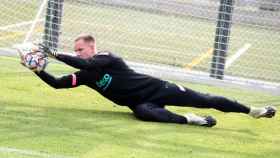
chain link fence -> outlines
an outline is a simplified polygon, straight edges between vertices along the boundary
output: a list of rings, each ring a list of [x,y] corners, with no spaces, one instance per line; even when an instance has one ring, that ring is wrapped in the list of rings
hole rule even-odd
[[[218,61],[213,60],[214,52],[220,49],[214,45],[221,42],[227,48],[223,57],[224,63],[220,63],[223,68],[223,81],[250,83],[254,86],[272,86],[280,89],[280,44],[280,0],[240,0],[236,1],[224,0],[225,6],[232,9],[231,19],[228,23],[230,27],[224,29],[229,32],[226,37],[228,42],[216,41],[218,16],[222,0],[139,0],[49,0],[39,19],[35,18],[43,1],[29,0],[2,0],[0,6],[5,9],[0,13],[1,21],[0,27],[1,41],[0,46],[4,48],[10,48],[13,44],[24,40],[26,33],[35,20],[37,25],[32,31],[31,41],[44,40],[57,44],[58,51],[73,52],[73,40],[78,34],[86,32],[91,33],[96,37],[99,50],[109,50],[123,57],[132,64],[142,66],[142,70],[151,71],[152,67],[161,71],[153,71],[154,75],[160,76],[166,72],[168,77],[177,72],[175,79],[182,78],[192,78],[192,80],[214,82],[210,75],[212,64]],[[58,5],[63,6],[60,10]],[[232,2],[232,6],[227,3]]]
[[[19,43],[24,41],[24,39],[31,26],[40,6],[42,1],[32,0],[1,0],[0,7],[0,46],[2,49],[5,48],[12,48],[13,44]],[[43,31],[43,19],[41,16],[40,22],[39,20],[36,24],[37,26],[35,31],[38,32],[42,33]],[[35,38],[40,38],[39,36],[43,34],[33,34],[38,36],[34,37]],[[41,23],[41,27],[39,26]]]

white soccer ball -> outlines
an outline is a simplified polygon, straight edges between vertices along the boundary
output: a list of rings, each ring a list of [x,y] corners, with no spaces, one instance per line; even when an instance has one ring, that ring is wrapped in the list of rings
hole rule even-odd
[[[34,71],[38,71],[37,72],[44,70],[48,63],[47,57],[43,53],[39,51],[39,49],[38,45],[35,44],[30,42],[26,42],[28,43],[17,44],[13,46],[18,50],[18,51],[21,58],[21,63],[28,68]]]
[[[23,64],[30,69],[38,71],[40,71],[44,70],[48,62],[47,59],[42,53],[39,52],[35,53],[32,52],[24,54],[23,59],[24,64],[23,62]]]

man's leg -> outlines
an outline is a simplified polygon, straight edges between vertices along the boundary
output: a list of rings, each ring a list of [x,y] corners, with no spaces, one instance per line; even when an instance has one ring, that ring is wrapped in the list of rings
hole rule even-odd
[[[200,93],[190,89],[170,83],[167,82],[164,88],[163,88],[156,94],[151,99],[152,102],[163,105],[164,105],[187,106],[201,108],[212,108],[225,112],[235,112],[248,114],[256,118],[263,117],[272,117],[276,114],[276,110],[274,107],[266,106],[268,107],[256,108],[252,107],[252,108],[246,106],[242,104],[224,97]]]
[[[149,103],[145,103],[129,107],[133,112],[136,117],[137,118],[144,121],[164,122],[170,123],[189,124],[193,124],[202,126],[206,126],[211,127],[215,125],[216,124],[216,120],[209,116],[207,117],[202,117],[194,115],[190,115],[182,116],[171,112],[164,108],[164,106],[160,106],[155,104]]]

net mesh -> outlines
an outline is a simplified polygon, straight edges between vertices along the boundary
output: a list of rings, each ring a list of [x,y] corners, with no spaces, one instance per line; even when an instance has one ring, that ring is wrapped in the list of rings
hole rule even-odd
[[[202,1],[196,0],[140,0],[136,1],[132,0],[49,0],[46,9],[40,19],[42,22],[38,21],[38,27],[35,29],[31,40],[45,39],[57,45],[59,51],[73,52],[73,39],[81,33],[90,33],[96,37],[97,41],[98,50],[109,50],[121,56],[128,61],[135,64],[146,65],[146,70],[150,67],[159,65],[160,73],[154,73],[157,75],[164,73],[167,69],[171,72],[178,73],[175,78],[189,74],[194,74],[194,80],[198,80],[202,78],[210,82],[213,82],[209,76],[213,62],[218,62],[213,60],[213,52],[219,50],[219,47],[215,48],[215,44],[225,44],[227,48],[225,56],[220,57],[226,62],[217,64],[223,64],[224,79],[232,82],[241,81],[246,83],[250,81],[258,87],[257,83],[273,85],[279,88],[280,78],[280,58],[279,54],[280,30],[280,0],[269,0],[265,1],[255,0],[244,0],[232,1],[233,6],[229,5],[228,1],[224,0],[225,5],[221,7],[232,7],[232,21],[228,21],[231,27],[219,26],[230,32],[227,37],[229,43],[223,43],[223,41],[215,41],[217,30],[218,15],[222,0],[206,0]],[[33,20],[42,1],[29,0],[13,2],[4,0],[0,5],[4,5],[8,11],[0,13],[1,19],[10,19],[2,22],[0,32],[3,36],[1,36],[1,47],[7,47],[17,41],[21,41],[30,24],[18,25],[23,22],[27,23]],[[13,36],[14,32],[21,32],[22,35]],[[59,15],[61,12],[63,17],[54,17]],[[43,24],[46,24],[43,32],[42,30]],[[10,25],[16,26],[10,29]],[[46,38],[46,36],[52,36],[52,38]],[[225,11],[224,16],[228,14]]]
[[[0,6],[1,10],[0,15],[0,47],[3,48],[11,48],[14,44],[23,42],[32,24],[40,6],[42,2],[43,1],[31,0],[1,0]],[[35,40],[41,38],[41,37],[43,33],[44,20],[43,15],[37,21],[33,31],[32,32],[32,38],[29,40]]]

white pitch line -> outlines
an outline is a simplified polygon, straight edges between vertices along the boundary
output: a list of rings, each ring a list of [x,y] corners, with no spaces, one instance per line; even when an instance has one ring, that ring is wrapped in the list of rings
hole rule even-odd
[[[39,23],[41,19],[40,20],[40,15],[41,15],[44,9],[44,6],[47,4],[48,0],[44,0],[41,5],[38,12],[37,13],[37,14],[31,25],[31,27],[27,33],[23,42],[24,43],[26,43],[30,38],[32,34],[32,33],[34,30],[38,21]]]
[[[30,21],[27,21],[19,23],[8,25],[1,27],[0,26],[0,31],[5,31],[12,28],[19,27],[32,24],[34,21],[34,20]],[[44,20],[42,19],[37,20],[40,22]]]
[[[234,61],[235,62],[243,53],[245,53],[252,45],[248,43],[246,44],[241,48],[233,55],[227,60],[225,67],[226,69],[230,67]]]
[[[3,153],[12,153],[30,156],[35,156],[39,158],[73,158],[75,157],[71,157],[60,155],[54,155],[41,152],[38,152],[30,150],[25,150],[13,148],[4,147],[0,147],[0,152]]]

